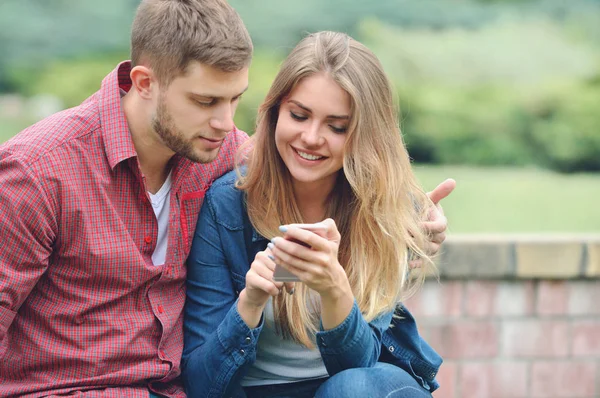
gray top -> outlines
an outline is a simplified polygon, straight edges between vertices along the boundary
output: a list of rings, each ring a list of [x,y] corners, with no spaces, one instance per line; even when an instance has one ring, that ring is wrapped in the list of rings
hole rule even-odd
[[[272,299],[269,299],[264,311],[264,325],[257,344],[257,354],[255,363],[250,367],[248,372],[241,382],[241,386],[253,386],[296,382],[308,379],[327,377],[328,374],[318,348],[309,349],[291,340],[287,340],[277,334],[275,329]]]

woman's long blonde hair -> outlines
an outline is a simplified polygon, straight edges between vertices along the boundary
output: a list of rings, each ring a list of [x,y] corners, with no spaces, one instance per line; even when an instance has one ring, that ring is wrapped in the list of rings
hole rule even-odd
[[[282,99],[290,93],[303,78],[324,72],[340,85],[351,97],[351,117],[348,129],[343,165],[328,204],[327,216],[334,219],[341,234],[339,260],[346,272],[359,308],[367,322],[392,309],[417,289],[433,264],[422,250],[427,239],[419,225],[431,203],[414,176],[398,124],[398,117],[390,83],[377,57],[366,47],[343,33],[321,32],[307,36],[295,47],[283,63],[259,111],[255,133],[247,145],[240,150],[238,162],[247,164],[247,172],[239,180],[238,187],[246,192],[248,213],[252,224],[261,235],[269,239],[280,234],[278,227],[285,224],[304,222],[293,193],[290,175],[276,148],[275,130]],[[318,307],[305,285],[297,282],[295,295],[282,294],[274,299],[274,310],[278,331],[308,347],[315,347],[311,337],[318,327]],[[408,278],[410,251],[424,259],[424,269],[418,278]]]

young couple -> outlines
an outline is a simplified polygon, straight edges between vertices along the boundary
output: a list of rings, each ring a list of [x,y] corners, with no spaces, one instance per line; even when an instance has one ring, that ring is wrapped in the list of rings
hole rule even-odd
[[[408,276],[410,260],[426,269],[445,237],[446,221],[437,203],[453,189],[453,181],[443,182],[427,197],[415,181],[398,127],[391,89],[378,61],[368,49],[342,33],[322,32],[305,38],[285,61],[259,113],[255,137],[242,147],[248,136],[234,127],[233,118],[237,104],[246,88],[253,44],[238,14],[223,0],[142,0],[132,27],[132,61],[122,63],[105,78],[99,91],[77,107],[52,116],[28,128],[0,147],[0,232],[6,247],[0,254],[0,396],[177,397],[192,396],[365,396],[425,397],[438,386],[434,379],[441,360],[418,334],[413,318],[398,304],[421,283]],[[272,279],[277,266],[297,276],[300,281],[286,286]],[[318,223],[320,229],[311,231],[292,225],[298,223]],[[231,172],[236,154],[240,160],[239,175]]]

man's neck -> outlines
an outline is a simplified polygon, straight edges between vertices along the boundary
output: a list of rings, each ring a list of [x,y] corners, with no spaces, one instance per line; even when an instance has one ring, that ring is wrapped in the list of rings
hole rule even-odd
[[[134,93],[128,92],[122,99],[122,104],[125,114],[132,139],[138,158],[141,171],[145,178],[146,190],[154,194],[162,187],[170,171],[169,162],[174,154],[173,152],[156,139],[149,124],[150,116],[145,113],[145,109],[141,105],[140,100]]]
[[[161,167],[157,167],[153,169],[146,166],[146,168],[140,159],[140,168],[145,178],[146,190],[151,193],[156,194],[164,184],[169,174],[170,170],[167,163],[166,165]]]

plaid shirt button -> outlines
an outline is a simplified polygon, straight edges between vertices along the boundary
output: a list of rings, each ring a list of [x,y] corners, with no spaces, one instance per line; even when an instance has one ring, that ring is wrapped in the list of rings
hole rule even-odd
[[[145,243],[149,244],[152,243],[152,237],[150,236],[146,236],[144,239]]]

